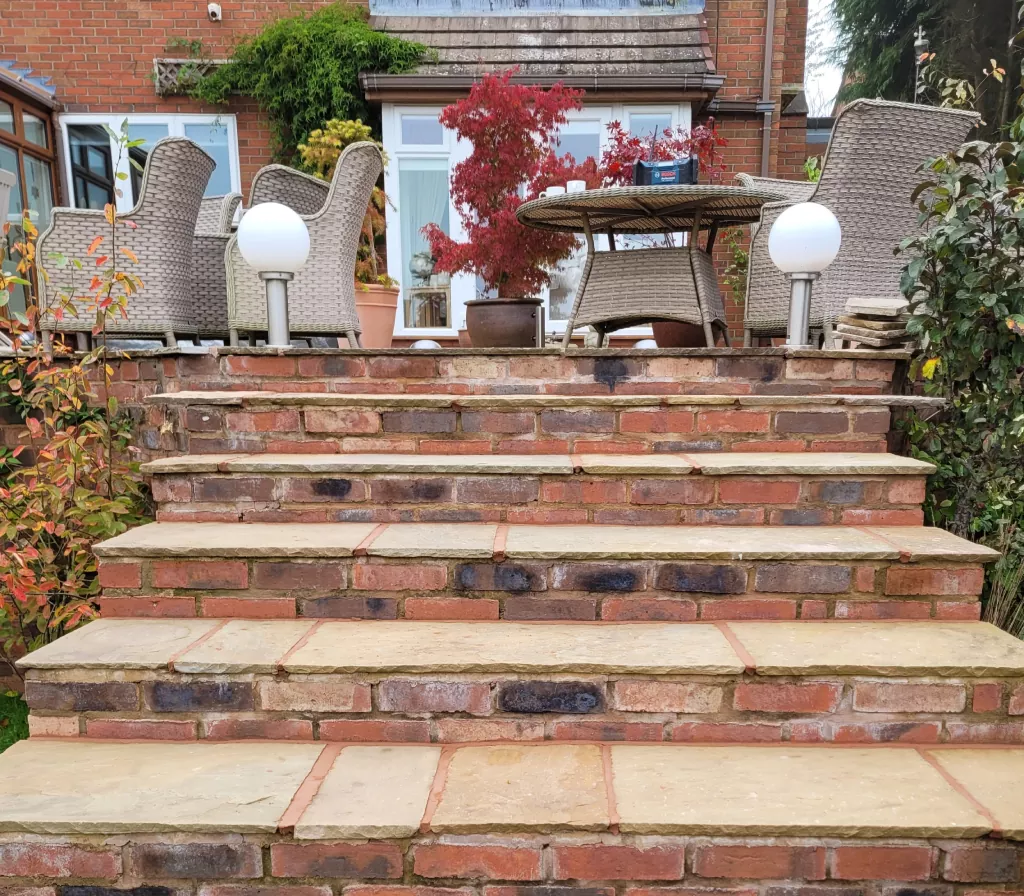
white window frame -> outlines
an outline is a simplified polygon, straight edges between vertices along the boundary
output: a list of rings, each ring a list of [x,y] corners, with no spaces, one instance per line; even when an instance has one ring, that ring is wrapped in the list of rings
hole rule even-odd
[[[185,136],[185,125],[204,124],[227,126],[231,187],[231,192],[241,192],[241,181],[236,118],[234,114],[200,114],[122,113],[72,113],[60,115],[58,121],[62,136],[63,162],[68,184],[72,183],[72,165],[68,126],[86,124],[105,124],[116,133],[120,133],[122,123],[127,119],[130,124],[159,124],[167,126],[169,136]],[[122,193],[116,200],[117,211],[122,214],[131,211],[138,199],[132,195],[130,178],[117,180]],[[115,171],[130,174],[130,163],[125,153]],[[110,145],[112,163],[118,160],[118,146],[112,138]],[[73,188],[69,200],[74,206],[75,198]]]
[[[405,158],[447,158],[449,163],[449,177],[454,165],[469,155],[471,146],[446,129],[443,145],[403,145],[401,141],[401,115],[441,114],[442,106],[384,104],[382,108],[382,136],[389,163],[385,176],[385,191],[390,202],[386,214],[387,236],[387,257],[389,273],[404,291],[399,200],[399,160]],[[569,121],[598,121],[601,127],[601,152],[606,146],[607,126],[617,119],[628,131],[630,114],[669,112],[673,128],[682,126],[688,129],[692,126],[692,106],[686,102],[675,104],[596,104],[568,114]],[[394,334],[401,337],[434,338],[455,336],[460,328],[465,328],[465,303],[477,297],[476,278],[468,273],[452,276],[451,289],[452,326],[447,328],[422,328],[406,327],[404,319],[404,292],[400,294]],[[461,216],[450,202],[449,217],[452,239],[463,240],[466,235]],[[649,325],[618,330],[615,335],[640,338],[652,336],[652,329]],[[557,335],[565,334],[566,321],[552,321],[548,318],[546,324],[547,333]],[[546,286],[538,296],[543,299],[546,316],[550,306],[549,291]],[[598,249],[607,249],[607,237],[595,235]]]

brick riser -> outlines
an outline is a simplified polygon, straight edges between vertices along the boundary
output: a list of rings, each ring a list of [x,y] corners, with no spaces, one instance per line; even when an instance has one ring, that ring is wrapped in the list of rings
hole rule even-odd
[[[834,562],[824,561],[701,563],[645,561],[598,562],[574,561],[479,562],[360,559],[281,561],[230,558],[197,560],[120,558],[100,561],[101,612],[103,616],[228,617],[290,618],[299,617],[394,619],[626,620],[851,619],[978,619],[984,574],[981,565],[965,563]]]
[[[585,523],[785,525],[921,525],[925,479],[917,476],[673,476],[605,475],[539,476],[403,474],[225,474],[155,475],[152,493],[159,506],[157,519],[166,521],[323,522],[338,521],[387,522],[438,521],[536,523]]]
[[[152,408],[152,420],[169,420],[179,437],[181,452],[195,454],[242,452],[301,453],[535,454],[596,453],[639,454],[662,452],[741,451],[815,451],[884,452],[892,415],[886,407],[781,405],[745,407],[718,405],[623,407],[514,408],[509,410],[365,407],[203,406],[198,402],[188,407]]]
[[[25,835],[0,836],[0,867],[4,884],[19,893],[53,896],[54,889],[18,889],[57,884],[60,896],[86,892],[70,888],[88,884],[90,896],[169,896],[200,883],[200,896],[228,896],[262,886],[281,896],[648,896],[689,893],[719,896],[969,896],[1002,892],[1019,880],[1024,845],[1012,842],[935,840],[882,837],[872,840],[753,837],[659,836],[604,834],[440,836],[427,833],[400,840],[302,842],[282,834],[216,836],[196,834],[133,834],[109,838],[98,835],[42,836],[25,843]]]
[[[566,674],[541,676],[514,674],[440,675],[435,673],[190,675],[168,672],[120,672],[114,682],[108,673],[69,670],[60,672],[32,671],[25,686],[35,735],[116,739],[245,739],[439,743],[486,741],[594,740],[598,741],[914,743],[1024,743],[1024,684],[1021,679],[909,678],[827,675],[764,678],[752,674],[708,676]]]
[[[444,356],[411,351],[403,355],[290,353],[286,356],[269,354],[186,356],[163,360],[162,379],[166,391],[245,389],[292,391],[318,391],[411,394],[427,392],[454,394],[702,394],[878,394],[890,391],[897,361],[875,358],[788,358],[775,354],[737,350],[715,357],[673,357],[634,352],[629,356],[558,355],[506,356],[482,349],[478,356]]]

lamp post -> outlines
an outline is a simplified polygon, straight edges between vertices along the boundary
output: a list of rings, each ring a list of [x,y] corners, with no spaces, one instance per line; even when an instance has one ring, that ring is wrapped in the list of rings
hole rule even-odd
[[[309,233],[304,221],[295,211],[279,203],[263,203],[253,207],[244,214],[237,230],[238,247],[246,263],[256,270],[266,286],[268,331],[268,345],[278,347],[290,347],[287,295],[287,284],[306,262],[310,247]]]
[[[838,221],[830,210],[818,203],[798,203],[785,210],[775,222],[769,234],[768,249],[773,263],[788,276],[791,282],[791,292],[786,346],[809,347],[810,306],[813,281],[837,258],[841,242],[841,229]]]

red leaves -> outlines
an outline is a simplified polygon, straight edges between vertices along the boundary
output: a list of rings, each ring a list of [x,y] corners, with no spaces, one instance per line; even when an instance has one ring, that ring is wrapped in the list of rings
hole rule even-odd
[[[701,177],[707,182],[715,183],[721,179],[723,171],[722,158],[719,148],[727,144],[726,139],[719,134],[713,118],[709,118],[707,124],[695,126],[690,132],[681,127],[665,130],[655,138],[642,138],[628,134],[617,120],[608,126],[608,144],[602,156],[600,168],[606,185],[628,185],[632,183],[634,165],[638,161],[666,161],[698,155]]]

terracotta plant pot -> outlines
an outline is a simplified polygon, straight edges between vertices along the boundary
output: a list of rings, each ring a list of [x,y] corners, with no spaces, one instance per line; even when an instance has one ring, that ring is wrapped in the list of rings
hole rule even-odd
[[[543,300],[534,298],[514,298],[510,299],[480,299],[467,302],[467,327],[473,347],[483,348],[488,347],[527,348],[536,346],[537,320]]]
[[[700,348],[706,346],[705,334],[702,326],[694,324],[675,321],[659,321],[652,324],[655,339],[659,348]]]
[[[458,336],[459,346],[465,348],[472,347],[472,341],[470,337],[468,329],[463,328],[458,330]]]
[[[357,283],[355,284],[356,307],[362,329],[361,340],[364,348],[390,348],[394,331],[399,291],[398,287],[392,287],[374,284]]]

